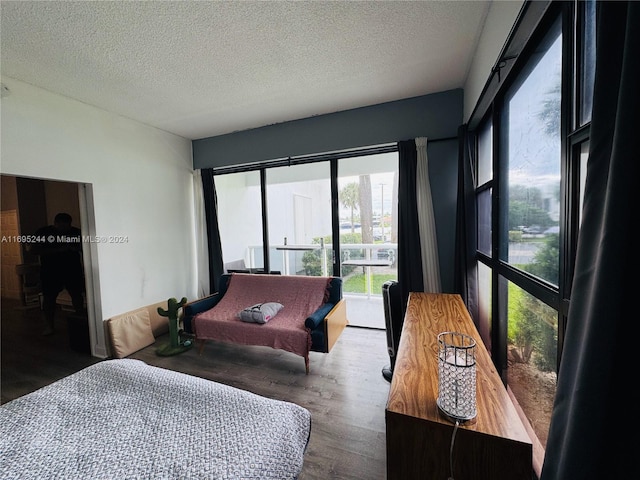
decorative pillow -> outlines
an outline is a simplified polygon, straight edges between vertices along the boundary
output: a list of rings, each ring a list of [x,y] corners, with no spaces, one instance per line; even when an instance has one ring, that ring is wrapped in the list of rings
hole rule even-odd
[[[146,307],[138,310],[111,318],[108,322],[108,329],[111,340],[112,351],[114,358],[123,358],[141,349],[154,343],[155,339],[151,326],[149,313]]]
[[[241,320],[247,322],[263,324],[268,322],[270,320],[283,308],[282,304],[275,302],[266,302],[268,303],[257,304],[242,310],[238,315]]]

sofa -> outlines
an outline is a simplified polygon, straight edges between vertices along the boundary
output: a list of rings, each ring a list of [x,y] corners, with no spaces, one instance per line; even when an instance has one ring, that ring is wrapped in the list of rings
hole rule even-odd
[[[219,291],[212,295],[186,304],[183,308],[182,324],[185,332],[194,335],[201,353],[206,342],[210,340],[247,345],[268,346],[300,355],[305,359],[305,371],[309,373],[309,351],[329,353],[347,324],[345,300],[342,295],[342,279],[338,277],[321,277],[230,273],[220,276]],[[242,312],[266,304],[277,304],[281,309],[267,322],[259,323],[241,320]]]
[[[158,312],[158,307],[167,309],[167,299],[111,317],[105,321],[105,325],[111,356],[115,358],[123,358],[154,343],[158,336],[168,333],[169,329],[168,318],[161,316]]]

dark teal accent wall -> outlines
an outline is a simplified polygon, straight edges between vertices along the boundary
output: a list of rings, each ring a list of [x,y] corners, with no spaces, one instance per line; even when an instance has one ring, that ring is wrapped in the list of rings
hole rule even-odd
[[[458,147],[457,140],[433,141],[457,136],[458,128],[463,122],[463,90],[458,89],[418,97],[267,126],[193,141],[193,156],[194,168],[224,167],[364,147],[387,144],[418,137],[428,137],[429,172],[436,225],[442,288],[443,292],[453,292],[454,259]]]
[[[457,136],[457,129],[463,120],[463,90],[457,89],[417,97],[266,126],[193,141],[193,164],[195,169],[236,165],[371,146],[392,143],[422,136],[433,139]]]

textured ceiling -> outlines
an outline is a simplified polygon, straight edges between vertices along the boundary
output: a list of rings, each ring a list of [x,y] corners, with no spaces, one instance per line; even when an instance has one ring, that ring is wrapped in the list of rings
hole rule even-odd
[[[55,92],[190,139],[212,136],[271,124],[463,87],[490,2],[486,1],[226,1],[1,1],[1,74]]]

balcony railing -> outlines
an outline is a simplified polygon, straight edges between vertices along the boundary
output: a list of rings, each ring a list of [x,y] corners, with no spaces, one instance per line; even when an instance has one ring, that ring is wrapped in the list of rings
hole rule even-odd
[[[316,275],[328,276],[332,274],[333,252],[332,245],[321,242],[320,244],[293,244],[285,243],[271,246],[270,269],[280,271],[285,275]],[[380,268],[392,269],[395,271],[397,255],[397,243],[360,243],[358,244],[342,244],[340,254],[342,269],[342,276],[347,277],[349,273],[362,268],[365,278],[365,293],[367,297],[374,295],[381,295],[381,292],[372,292],[373,273],[371,269]],[[249,246],[248,268],[255,268],[260,267],[255,260],[261,258],[262,246]],[[359,293],[345,291],[345,293],[355,294]]]

